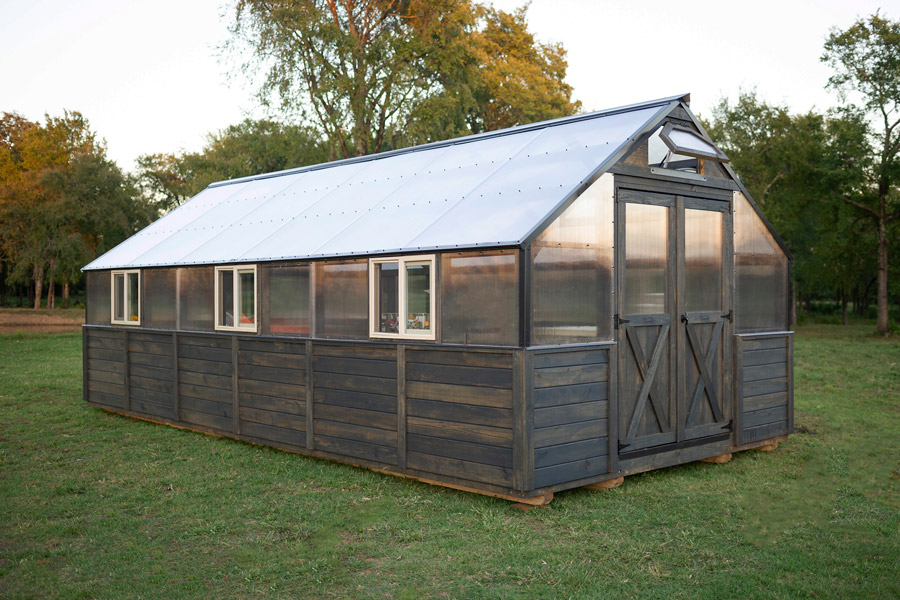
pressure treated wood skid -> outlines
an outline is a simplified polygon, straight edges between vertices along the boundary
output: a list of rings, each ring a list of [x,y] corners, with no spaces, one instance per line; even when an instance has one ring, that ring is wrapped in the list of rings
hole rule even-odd
[[[685,444],[634,458],[619,452],[615,406],[616,368],[616,343],[544,349],[474,349],[463,346],[344,342],[128,329],[97,326],[84,326],[85,401],[93,405],[132,416],[344,462],[514,500],[543,504],[557,491],[598,483],[635,473],[763,445],[791,431],[792,400],[791,333],[773,333],[735,336],[735,361],[740,374],[734,435],[715,443]]]

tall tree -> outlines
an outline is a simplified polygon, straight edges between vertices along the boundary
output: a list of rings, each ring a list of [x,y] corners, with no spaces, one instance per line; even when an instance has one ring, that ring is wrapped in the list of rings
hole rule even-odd
[[[844,196],[843,201],[857,208],[872,225],[876,233],[878,265],[877,300],[877,332],[886,335],[889,331],[889,307],[888,282],[890,247],[896,240],[896,224],[900,217],[900,196],[897,189],[897,182],[900,177],[900,70],[900,21],[889,21],[876,13],[868,18],[860,19],[844,31],[833,29],[827,38],[821,59],[835,70],[828,84],[845,104],[844,113],[867,126],[872,149],[864,167],[866,184],[854,194]],[[860,107],[853,103],[857,100],[861,102]]]
[[[27,121],[14,114],[4,114],[0,123],[0,256],[7,264],[7,279],[15,283],[34,282],[35,308],[40,308],[43,285],[48,283],[48,305],[53,307],[54,283],[61,283],[66,296],[69,285],[77,280],[82,265],[119,242],[150,221],[155,214],[154,208],[137,196],[134,187],[117,166],[106,158],[105,150],[81,113],[66,111],[62,117],[47,116],[44,125]]]
[[[138,158],[138,175],[140,184],[147,194],[155,198],[163,210],[171,209],[202,190],[212,182],[276,171],[323,162],[328,159],[327,145],[309,128],[266,120],[248,120],[208,135],[206,146],[199,152],[192,153],[144,155]]]
[[[564,83],[566,67],[565,50],[559,45],[539,45],[527,30],[524,8],[512,14],[480,6],[471,0],[240,0],[237,4],[229,49],[246,51],[245,71],[256,72],[262,66],[266,74],[259,91],[260,100],[311,122],[331,144],[333,155],[346,157],[371,153],[402,145],[502,127],[575,112],[581,105],[571,100],[571,87]]]

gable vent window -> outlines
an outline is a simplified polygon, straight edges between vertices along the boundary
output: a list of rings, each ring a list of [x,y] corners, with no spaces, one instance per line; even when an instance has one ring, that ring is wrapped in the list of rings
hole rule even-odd
[[[434,317],[435,261],[433,255],[370,260],[370,336],[376,338],[414,338],[435,340]]]
[[[727,162],[728,157],[711,142],[705,139],[695,131],[669,122],[664,126],[659,128],[649,139],[648,148],[648,161],[649,167],[679,171],[687,173],[704,173],[704,161]]]
[[[230,331],[257,331],[257,317],[256,312],[257,300],[256,277],[256,265],[252,266],[224,267],[216,267],[216,292],[215,296],[216,314],[216,329]]]
[[[113,271],[111,275],[112,279],[111,310],[111,322],[115,324],[140,325],[140,273],[137,269],[127,271]]]

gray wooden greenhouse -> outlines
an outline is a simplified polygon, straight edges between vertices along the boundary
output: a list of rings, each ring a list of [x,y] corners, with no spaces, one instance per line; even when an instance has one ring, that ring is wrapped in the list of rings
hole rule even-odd
[[[688,96],[679,96],[375,155],[217,183],[85,267],[87,274],[87,323],[84,327],[84,394],[86,402],[111,411],[533,504],[546,503],[560,490],[589,485],[601,487],[625,475],[774,444],[793,430],[792,332],[788,331],[789,253],[689,109]]]

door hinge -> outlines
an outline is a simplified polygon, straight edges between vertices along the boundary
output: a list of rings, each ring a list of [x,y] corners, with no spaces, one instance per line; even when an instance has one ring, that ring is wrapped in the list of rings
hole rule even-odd
[[[729,322],[733,322],[733,315],[734,317],[733,309],[730,309],[728,313],[723,315],[722,318],[728,320]]]
[[[680,319],[682,323],[687,324],[689,321],[686,315],[687,314],[682,314]]]
[[[614,316],[614,323],[615,329],[619,329],[620,324],[630,323],[630,320],[620,318],[619,314],[617,312]]]

